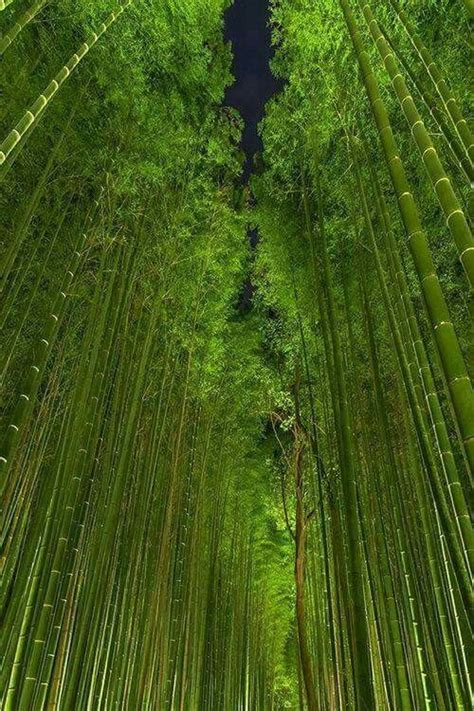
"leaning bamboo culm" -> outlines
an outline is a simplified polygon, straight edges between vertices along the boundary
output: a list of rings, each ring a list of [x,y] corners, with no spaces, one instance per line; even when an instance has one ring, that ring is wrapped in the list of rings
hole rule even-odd
[[[381,31],[393,50],[397,59],[403,67],[412,84],[416,87],[417,91],[429,112],[440,133],[443,137],[446,145],[450,153],[453,164],[459,167],[466,177],[469,184],[473,183],[474,177],[474,165],[467,155],[458,137],[454,134],[444,110],[438,106],[438,102],[435,97],[428,89],[426,85],[410,66],[392,37],[388,36],[385,30],[379,24]]]
[[[47,0],[36,0],[36,2],[18,18],[10,29],[0,40],[0,57],[23,30],[38,14],[46,4]]]
[[[423,230],[418,210],[404,171],[385,107],[353,14],[347,0],[340,0],[350,34],[357,56],[367,93],[380,136],[386,161],[398,200],[400,212],[408,238],[409,246],[424,296],[428,315],[432,324],[435,338],[460,430],[463,444],[471,467],[474,467],[474,396],[464,360],[435,269],[426,236]]]
[[[97,31],[91,34],[56,75],[43,92],[11,131],[0,145],[0,166],[3,165],[15,147],[19,146],[27,133],[37,122],[60,87],[69,77],[99,39],[130,4],[134,0],[125,0],[106,19],[99,27]]]
[[[398,17],[432,81],[433,85],[438,93],[449,116],[458,134],[470,161],[474,161],[474,145],[471,132],[467,122],[463,116],[453,93],[439,69],[431,54],[423,42],[421,37],[417,34],[407,14],[398,3],[398,0],[389,0],[390,3]],[[471,17],[473,8],[471,0],[463,0],[470,11]]]
[[[0,11],[4,10],[7,7],[14,1],[12,0],[0,0]]]
[[[397,64],[396,58],[384,36],[371,10],[370,5],[362,0],[359,3],[375,44],[378,49],[390,78],[395,91],[410,128],[411,133],[422,157],[423,162],[446,219],[446,223],[454,239],[458,252],[460,260],[466,272],[471,288],[474,288],[474,239],[466,218],[450,181],[439,158],[438,153],[424,124]]]

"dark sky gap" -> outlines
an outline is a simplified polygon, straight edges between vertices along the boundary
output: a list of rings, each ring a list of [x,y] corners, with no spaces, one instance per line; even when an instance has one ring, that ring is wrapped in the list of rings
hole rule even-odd
[[[243,184],[247,183],[253,169],[253,160],[256,153],[262,150],[262,143],[258,133],[258,124],[263,117],[265,104],[281,87],[281,82],[272,75],[269,62],[272,56],[271,33],[269,26],[269,14],[268,0],[234,0],[234,4],[227,10],[225,20],[225,38],[233,44],[233,71],[235,78],[235,83],[227,89],[224,103],[237,109],[246,123],[242,138],[242,145],[246,158],[242,179]]]
[[[270,13],[268,0],[234,0],[233,5],[226,11],[225,22],[225,38],[232,43],[233,53],[233,73],[236,81],[227,89],[224,104],[236,108],[244,120],[244,127],[241,146],[245,154],[245,162],[241,178],[243,185],[247,184],[254,169],[254,156],[263,149],[262,140],[258,133],[258,125],[264,115],[265,105],[270,98],[282,88],[282,82],[274,77],[270,69],[270,61],[273,55],[269,22]],[[239,311],[244,312],[250,309],[254,288],[249,278],[243,286],[239,299],[238,306]],[[258,240],[257,230],[249,230],[249,241],[254,248]]]

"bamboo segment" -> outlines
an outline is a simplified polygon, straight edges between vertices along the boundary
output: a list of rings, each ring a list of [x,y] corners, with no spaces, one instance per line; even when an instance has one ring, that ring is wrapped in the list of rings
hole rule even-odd
[[[23,30],[36,16],[43,8],[48,0],[37,0],[14,24],[11,28],[0,40],[0,57]]]
[[[79,48],[57,74],[30,108],[24,115],[0,145],[0,166],[4,163],[15,148],[19,145],[26,134],[37,122],[60,87],[69,77],[99,39],[132,2],[132,0],[124,0],[120,6],[108,16],[106,20],[100,25],[97,31],[91,34],[87,40]]]
[[[347,0],[340,0],[349,31],[360,67],[364,83],[380,137],[390,175],[397,198],[411,253],[425,300],[427,312],[433,327],[434,335],[447,381],[452,402],[461,433],[462,440],[471,468],[474,468],[474,396],[464,360],[434,266],[427,239],[424,233],[418,211],[397,148],[386,109],[381,98],[377,83],[352,12]]]
[[[407,75],[416,88],[443,137],[452,156],[453,163],[461,168],[467,179],[470,185],[474,180],[474,166],[471,160],[467,157],[463,147],[457,137],[453,134],[450,126],[446,118],[444,111],[439,108],[435,98],[427,89],[416,73],[412,70],[400,51],[396,46],[392,38],[381,28],[385,38],[392,48],[398,61],[401,63]]]
[[[457,102],[453,94],[428,50],[416,32],[407,14],[400,6],[397,0],[389,0],[409,38],[420,57],[426,70],[430,77],[437,92],[442,100],[447,112],[450,117],[464,147],[471,164],[474,160],[474,145],[471,133],[469,127],[460,110]],[[472,18],[472,0],[463,0],[465,3]]]
[[[435,192],[445,216],[446,223],[452,235],[457,248],[460,260],[466,272],[471,288],[474,288],[474,240],[466,218],[428,132],[418,112],[403,77],[400,73],[395,56],[382,33],[369,5],[360,0],[359,4],[371,33],[375,44],[381,56],[400,104],[408,123],[412,135],[421,155],[424,165],[432,183]]]
[[[25,422],[31,414],[35,399],[48,358],[57,335],[65,307],[67,297],[76,272],[80,266],[83,256],[81,251],[76,250],[69,268],[64,277],[48,318],[48,322],[43,331],[35,350],[33,363],[30,364],[15,407],[11,416],[6,436],[2,444],[0,459],[1,475],[0,484],[3,491],[9,466],[11,465],[11,456],[18,440],[21,436],[21,430]]]
[[[376,176],[372,174],[377,198],[377,205],[380,210],[382,222],[384,226],[383,233],[388,241],[386,245],[387,251],[393,260],[392,277],[394,285],[396,284],[402,297],[405,318],[408,324],[408,328],[416,359],[416,372],[420,374],[423,385],[424,395],[434,432],[440,458],[442,462],[453,513],[456,519],[465,553],[470,575],[474,565],[473,551],[474,547],[472,527],[468,508],[451,444],[450,437],[436,388],[431,367],[418,323],[418,319],[409,294],[405,275],[394,240],[389,217]]]
[[[355,640],[356,655],[354,661],[356,684],[356,702],[361,708],[366,707],[370,708],[373,704],[373,694],[371,678],[370,651],[363,587],[363,567],[359,525],[357,518],[357,488],[356,461],[348,402],[347,386],[345,381],[341,346],[332,289],[327,251],[321,194],[318,189],[318,236],[321,241],[322,261],[328,309],[330,332],[332,341],[340,412],[341,450],[342,484],[347,531],[349,542],[349,613],[352,617]]]
[[[463,2],[465,6],[468,13],[468,15],[470,19],[474,19],[474,1],[472,0],[463,0]]]

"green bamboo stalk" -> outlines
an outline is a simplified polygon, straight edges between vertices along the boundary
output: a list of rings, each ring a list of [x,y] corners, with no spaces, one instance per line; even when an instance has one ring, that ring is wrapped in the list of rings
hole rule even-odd
[[[316,483],[314,489],[315,510],[319,513],[319,523],[321,531],[322,564],[324,569],[323,582],[327,603],[327,614],[329,625],[329,643],[333,661],[336,655],[336,643],[332,621],[333,616],[332,593],[332,584],[329,566],[329,558],[328,537],[325,506],[325,494],[323,486],[323,480],[326,476],[324,467],[316,424],[317,420],[315,400],[311,380],[311,371],[308,356],[308,350],[302,322],[296,287],[294,287],[295,300],[305,372],[311,417],[310,420],[311,424],[309,441],[312,454],[315,460]],[[311,270],[314,279],[317,275]]]
[[[382,290],[385,305],[389,315],[391,314],[389,296],[384,281],[383,273],[378,254],[375,240],[375,236],[371,227],[370,218],[366,199],[362,184],[355,154],[353,152],[357,180],[368,229],[371,236],[372,245],[376,258],[377,269]],[[397,351],[401,361],[404,381],[409,378],[409,372],[404,359],[400,336],[398,332],[393,315],[391,318],[391,326],[394,330],[396,335]],[[439,489],[439,483],[437,479],[434,464],[430,463],[429,467],[427,467],[433,482],[433,488],[437,494],[437,500],[443,502],[442,493]],[[458,687],[456,666],[452,658],[450,662],[453,682],[456,692],[456,697],[458,701],[462,698],[462,694]],[[445,644],[449,655],[451,648],[451,637],[446,630],[444,633]],[[429,452],[430,447],[428,438],[425,433],[423,436],[425,440],[424,449]],[[453,533],[450,527],[449,517],[447,514],[445,524],[448,529],[448,535]],[[449,539],[454,547],[457,545],[453,534]],[[423,498],[425,494],[421,491],[423,484],[421,481],[420,490],[420,497]],[[424,430],[421,420],[419,426],[420,430]],[[462,564],[462,560],[457,559],[458,566]],[[412,385],[407,388],[410,396]],[[440,613],[444,618],[444,613],[441,608]],[[416,404],[411,407],[416,411]],[[469,592],[469,580],[468,579],[467,583]],[[444,505],[441,502],[440,507]],[[438,600],[442,599],[438,596]]]
[[[318,236],[321,246],[321,259],[323,270],[334,359],[340,411],[342,448],[340,452],[343,496],[344,496],[344,513],[347,530],[349,554],[348,566],[350,586],[349,590],[350,600],[349,605],[354,647],[353,663],[355,670],[355,694],[357,708],[371,708],[373,704],[373,695],[368,628],[364,600],[363,566],[359,527],[357,516],[357,468],[350,417],[347,389],[344,371],[343,359],[332,288],[330,268],[326,241],[321,191],[317,182]]]
[[[38,571],[41,576],[39,591],[36,596],[35,603],[35,609],[30,611],[30,620],[29,624],[34,628],[36,623],[37,609],[38,605],[43,601],[43,589],[50,584],[50,579],[55,576],[50,576],[49,572],[53,566],[53,559],[54,549],[51,545],[51,540],[55,540],[59,535],[60,517],[58,517],[57,510],[61,500],[65,498],[66,492],[70,493],[69,487],[61,487],[58,479],[48,506],[55,515],[53,527],[48,529],[50,538],[45,540],[44,545],[47,549],[48,559],[43,562],[43,570]],[[73,425],[77,422],[78,414],[81,410],[81,402],[77,400],[72,402],[79,407],[73,407],[72,416],[66,426],[63,442],[68,444],[63,446],[59,456],[57,469],[58,475],[65,469],[68,470],[67,451],[67,445],[73,447],[77,440],[77,435]],[[79,376],[76,391],[80,397],[84,391],[83,382],[83,378]],[[14,704],[18,691],[18,687],[12,685],[10,689],[11,703]],[[97,296],[95,300],[97,309],[100,303],[99,297],[101,293],[98,283],[96,290]],[[62,546],[67,537],[63,536]],[[73,488],[77,485],[74,481]],[[24,652],[29,651],[25,647]],[[105,314],[101,317],[105,319]],[[55,575],[59,574],[58,570]]]
[[[36,0],[27,11],[24,12],[11,28],[0,40],[0,57],[12,43],[20,33],[35,17],[43,8],[48,0]]]
[[[415,30],[407,14],[402,8],[397,0],[389,0],[391,5],[411,42],[419,56],[439,95],[442,100],[447,112],[453,123],[467,154],[471,162],[474,160],[474,146],[472,136],[467,122],[463,116],[456,100],[452,92],[429,51]],[[472,0],[463,0],[472,17],[473,4]]]
[[[452,508],[456,519],[470,571],[474,570],[474,537],[468,507],[461,483],[458,470],[452,449],[448,429],[440,403],[433,375],[418,323],[418,319],[409,294],[405,275],[391,226],[390,219],[375,171],[371,170],[371,176],[376,196],[376,207],[380,214],[383,227],[382,234],[386,243],[386,249],[392,260],[392,278],[397,287],[402,299],[404,317],[408,324],[408,331],[412,341],[417,363],[417,369],[423,383],[424,395],[430,416],[438,450],[443,467]]]
[[[474,288],[474,239],[463,211],[436,149],[418,111],[404,79],[399,70],[395,55],[385,38],[371,10],[370,5],[362,0],[357,0],[361,9],[375,44],[383,61],[395,92],[408,124],[413,138],[419,150],[425,168],[444,214],[446,222],[456,245],[460,260],[466,272],[471,288]]]
[[[469,19],[474,19],[474,0],[463,0],[464,5],[467,11]]]
[[[435,269],[426,236],[423,230],[418,211],[398,151],[386,109],[380,94],[377,81],[374,75],[356,22],[347,0],[339,0],[341,5],[360,68],[372,111],[374,116],[394,189],[396,193],[403,223],[407,234],[410,250],[422,290],[427,310],[440,356],[454,410],[461,434],[462,440],[470,466],[474,469],[474,398],[470,381],[457,337]]]
[[[0,145],[0,166],[3,165],[14,149],[21,146],[22,140],[37,122],[58,90],[100,38],[130,4],[134,0],[123,0],[117,9],[113,11],[99,27],[97,32],[92,33],[77,51],[56,75],[36,101],[24,115]]]
[[[344,552],[341,548],[342,528],[339,509],[335,507],[335,494],[328,493],[329,500],[328,505],[329,520],[327,537],[329,562],[328,577],[334,581],[329,590],[331,597],[329,604],[331,614],[329,618],[330,634],[333,643],[336,673],[336,692],[339,704],[344,707],[352,691],[350,678],[346,670],[351,664],[350,654],[346,650],[345,630],[344,623],[347,618],[347,609],[349,596],[346,576],[342,573],[345,569],[344,561]],[[328,432],[334,425],[336,432],[337,450],[343,452],[340,410],[336,382],[333,349],[328,321],[328,301],[323,270],[316,254],[308,190],[303,169],[301,169],[303,211],[310,252],[311,275],[314,285],[322,332],[328,385],[334,421],[330,423],[329,406],[325,410],[325,431]],[[334,464],[337,459],[337,454],[331,451],[330,458]],[[312,448],[316,444],[317,438],[312,437]],[[318,470],[322,465],[320,460]]]
[[[134,438],[130,435],[131,427],[136,425],[136,420],[140,407],[138,400],[141,395],[141,388],[145,371],[145,367],[148,362],[154,329],[150,328],[147,334],[147,341],[140,357],[139,377],[135,379],[134,384],[133,401],[123,426],[128,430],[129,436],[124,438],[123,443],[118,451],[118,444],[113,439],[108,446],[113,448],[113,457],[117,451],[118,460],[111,468],[114,477],[109,481],[113,491],[108,495],[104,503],[104,524],[100,538],[96,538],[92,543],[91,556],[91,563],[94,567],[103,568],[105,576],[113,575],[113,566],[106,561],[107,552],[104,540],[105,535],[110,542],[112,536],[119,535],[118,530],[120,507],[121,502],[120,493],[125,485],[125,476],[131,455]],[[81,672],[82,680],[87,678],[86,671],[81,660],[85,650],[84,646],[88,638],[91,644],[96,639],[96,649],[101,650],[97,645],[102,627],[99,623],[95,628],[95,637],[91,638],[90,631],[84,628],[81,630],[74,657],[71,661],[72,667],[69,673],[75,679],[77,673]],[[98,584],[98,578],[94,577],[90,582],[84,602],[85,607],[93,617],[100,615],[106,602],[103,598],[102,591]],[[65,703],[69,704],[69,698],[77,698],[77,692],[74,682],[68,685],[65,696]],[[116,399],[117,416],[121,419],[122,412],[121,399],[123,392],[118,388]],[[123,376],[124,380],[123,385],[131,378],[132,359],[128,368],[124,368]],[[138,336],[142,334],[139,328],[135,337],[134,350],[138,348]],[[152,318],[157,318],[156,311]],[[105,481],[102,486],[107,488]]]
[[[86,365],[86,372],[77,379],[81,385],[78,395],[78,401],[74,407],[76,421],[80,423],[88,420],[80,439],[71,435],[68,439],[68,448],[74,447],[75,453],[66,467],[72,480],[68,487],[68,500],[75,514],[71,514],[68,522],[68,502],[61,503],[61,508],[65,509],[61,520],[62,534],[68,542],[62,565],[55,560],[54,567],[58,566],[61,571],[59,582],[60,589],[56,599],[54,624],[50,628],[47,643],[47,655],[41,670],[42,681],[38,698],[45,702],[45,694],[50,693],[53,664],[58,664],[58,650],[61,640],[65,639],[63,627],[66,611],[66,601],[71,599],[74,578],[77,573],[79,549],[88,507],[85,503],[89,500],[93,479],[86,474],[94,469],[94,463],[100,440],[100,433],[103,427],[101,419],[104,415],[104,400],[109,384],[104,381],[104,374],[108,372],[113,351],[112,345],[117,337],[117,328],[122,310],[111,308],[111,304],[122,304],[127,290],[124,280],[117,286],[117,279],[120,251],[117,249],[117,256],[112,266],[112,279],[107,270],[103,277],[108,281],[105,295],[99,283],[97,287],[97,323],[92,332],[94,349]],[[124,274],[129,274],[130,254],[123,259],[121,267]],[[96,318],[90,321],[95,324]]]
[[[389,36],[383,27],[379,25],[382,32],[386,40],[390,45],[394,52],[396,57],[403,67],[407,75],[419,94],[444,139],[450,154],[453,164],[461,169],[470,184],[474,181],[474,166],[467,156],[461,143],[453,134],[450,126],[447,120],[445,112],[439,108],[436,99],[429,91],[420,78],[410,66],[392,37]]]
[[[36,591],[39,589],[43,566],[49,565],[49,552],[47,544],[51,528],[54,524],[53,509],[57,494],[58,478],[57,473],[54,477],[40,478],[36,477],[38,484],[33,490],[37,503],[36,514],[31,525],[25,531],[37,545],[33,548],[25,546],[15,572],[15,579],[10,591],[11,595],[5,616],[7,623],[6,629],[10,630],[9,640],[6,644],[2,635],[2,649],[6,650],[4,665],[6,676],[4,687],[10,703],[15,684],[9,686],[8,681],[11,671],[17,681],[22,670],[21,664],[36,600],[37,592],[31,595],[28,603],[27,598],[29,586],[33,585]],[[46,435],[37,467],[43,462],[46,449],[50,442],[50,433],[44,427]],[[39,414],[47,417],[50,411],[51,402],[45,402]],[[32,453],[27,453],[24,461],[30,463]],[[58,364],[57,373],[64,361],[60,359]],[[51,399],[57,403],[57,391]],[[38,548],[40,561],[35,564]],[[54,416],[49,419],[49,425],[54,424]],[[38,515],[40,511],[45,511],[45,516]],[[26,513],[31,514],[29,506]]]
[[[430,709],[432,706],[432,700],[427,678],[427,674],[425,670],[424,649],[420,639],[419,624],[411,578],[408,567],[405,547],[403,543],[402,532],[398,527],[397,532],[399,540],[399,546],[401,555],[406,588],[409,601],[412,627],[415,635],[416,648],[419,666],[422,680],[425,708]]]
[[[333,661],[336,655],[336,642],[332,620],[333,616],[332,589],[329,561],[328,536],[325,508],[325,494],[323,481],[326,477],[324,462],[322,457],[317,428],[316,404],[313,389],[307,344],[304,329],[299,298],[296,283],[294,261],[290,246],[288,243],[287,257],[291,268],[292,285],[305,373],[310,415],[310,426],[308,430],[309,446],[315,461],[315,475],[313,479],[314,499],[314,509],[319,515],[319,523],[321,530],[322,566],[324,570],[322,586],[326,596],[327,614],[327,623],[329,627],[329,646]],[[319,295],[318,271],[314,249],[310,211],[304,167],[302,167],[302,181],[301,188],[306,237],[310,250],[311,257],[308,271]],[[318,662],[318,667],[327,656],[326,651],[320,650],[316,658]],[[327,703],[320,698],[319,705]],[[324,691],[320,689],[320,697]],[[321,684],[317,684],[317,688],[320,688]]]
[[[384,643],[384,631],[381,620],[386,619],[385,601],[377,597],[379,570],[378,559],[372,559],[368,539],[371,539],[370,525],[373,520],[370,510],[370,502],[366,494],[366,477],[370,466],[368,460],[372,455],[368,446],[368,429],[364,428],[359,437],[354,436],[361,472],[361,481],[357,489],[357,501],[358,517],[361,533],[361,543],[364,553],[366,589],[365,596],[371,639],[374,697],[382,703],[392,704],[388,683],[391,660],[391,644],[387,649]],[[361,395],[363,391],[361,383],[361,376],[357,367],[355,324],[356,320],[351,308],[352,299],[350,293],[350,275],[354,272],[351,268],[349,275],[345,269],[342,278],[342,286],[344,301],[345,320],[347,327],[347,341],[345,367],[352,375],[350,382],[352,395],[350,405],[352,416],[352,429],[356,430],[358,422],[357,413],[361,407]],[[366,260],[356,236],[356,245],[353,259],[361,274],[366,270]],[[351,208],[351,222],[357,230],[358,221],[356,213]],[[371,478],[376,478],[376,467],[374,466],[369,473]]]
[[[371,368],[374,384],[377,415],[375,419],[382,445],[378,454],[364,429],[363,437],[365,452],[363,456],[368,468],[366,479],[370,489],[364,492],[367,497],[375,486],[373,499],[375,508],[378,514],[381,535],[375,527],[372,536],[367,536],[374,541],[381,540],[383,546],[377,546],[373,564],[376,570],[373,574],[373,586],[379,588],[380,599],[379,604],[382,610],[382,619],[389,619],[388,627],[385,631],[390,641],[391,653],[390,663],[395,669],[395,674],[391,671],[395,707],[403,709],[412,709],[412,704],[403,644],[401,624],[395,600],[395,592],[389,567],[389,557],[387,527],[381,512],[383,504],[383,491],[387,484],[384,479],[389,476],[384,471],[386,465],[391,466],[393,454],[391,446],[385,439],[389,426],[387,419],[387,407],[384,399],[376,347],[373,319],[369,306],[365,276],[366,264],[364,260],[364,267],[360,266],[361,272],[358,280],[362,291],[363,321],[366,326]],[[349,325],[351,323],[350,298],[346,288],[345,299]],[[378,476],[373,477],[379,466],[383,486],[379,485]],[[376,615],[380,630],[379,635],[382,636],[385,626],[381,626]],[[366,514],[370,520],[374,520],[374,514],[370,511]],[[365,509],[361,502],[360,507],[360,516],[362,517]],[[350,343],[355,343],[352,335]],[[390,460],[383,462],[385,456]],[[369,554],[366,559],[370,560]]]
[[[435,493],[435,498],[443,517],[444,529],[447,533],[456,563],[456,571],[463,589],[463,594],[468,610],[471,603],[471,592],[470,577],[465,565],[465,560],[462,554],[447,504],[445,494],[439,478],[439,474],[422,410],[417,403],[416,390],[404,351],[400,331],[391,306],[390,296],[386,283],[369,211],[367,198],[361,176],[358,161],[358,156],[350,136],[349,143],[357,186],[362,206],[367,231],[370,236],[370,241],[375,260],[378,279],[394,342],[396,352],[407,391],[408,397],[416,428],[420,438],[420,446],[426,463],[426,467]]]
[[[46,642],[51,620],[58,614],[61,628],[64,610],[64,602],[58,595],[62,581],[67,574],[69,535],[74,513],[74,502],[80,500],[77,495],[81,482],[81,477],[77,477],[64,494],[64,504],[56,541],[54,541],[54,555],[51,571],[46,582],[43,605],[40,610],[37,621],[34,627],[36,643],[32,648],[25,664],[25,682],[22,686],[19,696],[19,704],[27,706],[35,699],[45,683],[49,685],[49,681],[42,678],[42,672],[46,658]],[[126,445],[122,450],[122,463],[124,457],[129,457],[131,439],[125,439]],[[143,364],[149,355],[149,349],[145,348],[142,355],[140,373],[143,374]],[[123,484],[123,470],[118,470],[115,485],[119,482]],[[58,635],[52,641],[52,653],[56,654]],[[136,412],[136,402],[135,407],[131,409],[128,427]],[[108,508],[112,508],[112,497]],[[104,573],[108,567],[104,565]],[[138,379],[137,386],[142,382]],[[101,317],[105,318],[106,312]],[[116,502],[113,509],[117,506]]]
[[[57,335],[64,311],[68,293],[76,272],[80,267],[83,256],[82,250],[84,239],[81,239],[82,246],[77,250],[63,280],[57,297],[53,304],[49,318],[38,344],[26,377],[22,386],[20,394],[10,419],[6,435],[2,444],[0,460],[1,484],[2,491],[6,483],[5,479],[16,444],[20,436],[20,431],[25,425],[33,410],[34,402],[48,358]]]

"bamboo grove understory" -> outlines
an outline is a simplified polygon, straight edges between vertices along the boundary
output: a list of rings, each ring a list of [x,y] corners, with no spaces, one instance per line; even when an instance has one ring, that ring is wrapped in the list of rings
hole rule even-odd
[[[225,0],[0,0],[0,309],[1,633],[0,708],[5,711],[46,709],[223,711],[472,709],[472,475],[474,463],[473,334],[474,241],[471,230],[473,159],[468,83],[473,0],[272,0],[269,11],[275,50],[271,71],[284,82],[282,91],[268,103],[260,129],[264,147],[248,185],[242,185],[241,117],[222,102],[232,80],[232,48],[224,40]],[[259,231],[258,245],[249,244],[248,229]]]

